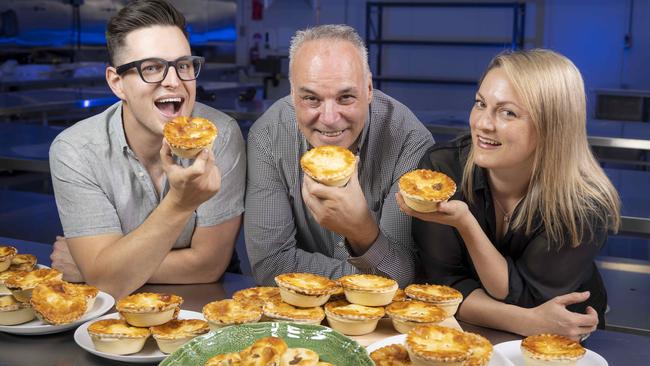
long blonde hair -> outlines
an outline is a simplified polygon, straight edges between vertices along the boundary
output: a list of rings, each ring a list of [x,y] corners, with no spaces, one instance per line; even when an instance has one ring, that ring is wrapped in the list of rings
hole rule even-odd
[[[617,192],[597,162],[589,148],[586,131],[586,99],[583,80],[579,71],[569,59],[550,50],[535,49],[531,50],[508,52],[497,55],[491,62],[482,77],[479,86],[489,71],[498,67],[506,74],[530,115],[537,135],[537,145],[530,182],[524,199],[512,222],[513,229],[525,228],[527,234],[536,229],[535,216],[540,217],[550,243],[557,243],[557,249],[567,244],[576,247],[584,240],[591,241],[596,230],[607,228],[617,232],[620,222],[620,200]],[[465,196],[470,202],[474,202],[472,178],[476,168],[472,146],[464,170],[462,188]]]

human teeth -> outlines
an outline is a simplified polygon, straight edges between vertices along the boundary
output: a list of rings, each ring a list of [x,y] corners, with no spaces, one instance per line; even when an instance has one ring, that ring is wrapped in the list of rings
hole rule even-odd
[[[339,135],[342,134],[343,131],[341,130],[339,131],[328,132],[324,131],[320,131],[321,133],[322,134],[328,137],[334,137]]]
[[[158,100],[157,102],[161,103],[176,102],[181,102],[181,98],[179,97],[177,98],[167,98]]]
[[[500,143],[494,140],[487,139],[482,137],[479,137],[479,140],[484,143],[496,146],[501,145]]]

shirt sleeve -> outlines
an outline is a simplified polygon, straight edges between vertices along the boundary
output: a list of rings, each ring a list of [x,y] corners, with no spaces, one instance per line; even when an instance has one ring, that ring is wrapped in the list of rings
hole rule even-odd
[[[282,273],[293,272],[308,272],[322,275],[331,278],[336,278],[346,274],[358,272],[354,266],[346,261],[332,258],[320,253],[306,251],[299,248],[296,238],[296,228],[288,192],[273,159],[270,149],[270,139],[262,133],[256,134],[250,133],[248,141],[248,170],[244,225],[247,252],[255,281],[262,285],[273,285],[275,276]]]
[[[352,257],[348,261],[364,272],[370,272],[382,274],[394,279],[403,287],[413,282],[416,272],[417,264],[416,248],[411,232],[411,217],[405,214],[400,210],[394,195],[399,191],[399,178],[404,174],[416,168],[419,160],[433,143],[432,135],[427,131],[412,130],[407,137],[403,146],[393,174],[393,182],[381,208],[378,219],[380,234],[373,244],[362,256]],[[373,216],[378,214],[372,211]]]
[[[597,229],[592,240],[583,242],[577,247],[564,246],[558,250],[556,245],[547,238],[546,234],[542,232],[531,240],[517,259],[506,257],[508,266],[509,284],[509,292],[504,302],[524,307],[533,307],[541,304],[554,297],[575,291],[592,276],[594,268],[593,263],[606,238],[607,232],[603,229]]]
[[[212,226],[222,223],[233,217],[240,215],[244,210],[244,199],[246,179],[246,149],[241,132],[236,122],[231,119],[227,123],[228,129],[221,129],[213,145],[213,151],[215,158],[215,162],[221,174],[221,186],[219,192],[207,201],[201,204],[197,209],[197,226],[201,227]]]
[[[57,207],[64,232],[65,237],[76,237],[112,233],[122,233],[120,222],[116,209],[95,177],[94,165],[87,160],[87,154],[82,154],[77,151],[74,146],[63,140],[56,140],[51,146],[49,155],[51,175]]]

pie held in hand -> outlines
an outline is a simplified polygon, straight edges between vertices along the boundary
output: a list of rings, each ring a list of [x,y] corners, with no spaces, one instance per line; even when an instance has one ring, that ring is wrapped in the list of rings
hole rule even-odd
[[[180,116],[182,117],[177,117],[166,123],[163,129],[163,134],[171,149],[173,154],[182,158],[190,159],[194,158],[204,149],[211,150],[213,142],[218,133],[216,126],[210,121],[204,118]]]

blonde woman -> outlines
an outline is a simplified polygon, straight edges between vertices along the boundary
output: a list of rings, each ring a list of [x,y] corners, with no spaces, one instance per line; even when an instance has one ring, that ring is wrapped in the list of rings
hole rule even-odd
[[[435,213],[424,214],[413,211],[398,197],[401,210],[415,218],[413,236],[420,249],[425,282],[450,285],[462,292],[465,299],[459,310],[459,318],[470,323],[504,330],[523,335],[551,332],[578,339],[603,326],[607,299],[605,288],[593,260],[607,238],[608,230],[617,230],[620,220],[618,195],[591,153],[586,136],[586,99],[581,74],[569,59],[552,51],[538,49],[500,54],[492,60],[480,82],[470,117],[471,135],[431,148],[421,162],[420,167],[444,172],[461,185],[461,189]]]

